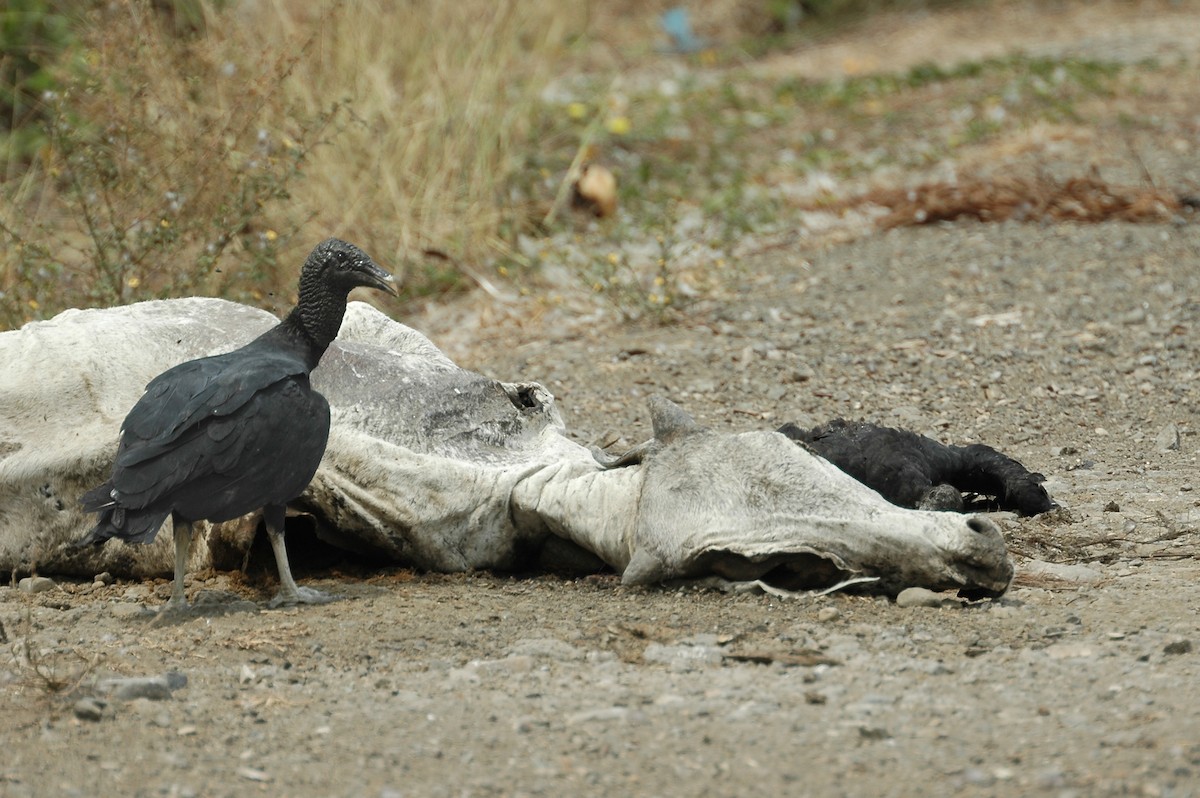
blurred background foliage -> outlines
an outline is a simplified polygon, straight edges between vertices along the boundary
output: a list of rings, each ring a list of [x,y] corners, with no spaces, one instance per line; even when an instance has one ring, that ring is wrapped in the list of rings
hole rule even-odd
[[[640,107],[631,131],[629,89],[612,89],[641,60],[664,57],[660,14],[678,3],[585,0],[539,3],[510,0],[369,0],[355,3],[288,0],[119,0],[113,2],[7,0],[0,22],[0,330],[66,309],[189,294],[218,295],[283,311],[291,301],[298,264],[314,242],[331,234],[353,240],[397,272],[409,297],[433,295],[471,285],[483,270],[505,275],[536,260],[522,255],[521,241],[570,228],[570,220],[548,212],[572,160],[612,139],[643,147],[646,156],[622,182],[622,201],[647,210],[649,226],[692,182],[701,181],[707,210],[727,211],[727,228],[756,223],[743,178],[713,177],[728,164],[720,148],[670,141],[671,112]],[[715,47],[686,57],[700,67],[733,63],[879,10],[949,4],[930,0],[715,0],[697,5],[691,21]],[[723,86],[715,96],[671,113],[706,115],[719,122],[725,109],[746,110],[736,87]],[[653,302],[663,303],[667,256],[659,253],[648,283]],[[574,77],[570,104],[555,98]],[[686,174],[681,156],[693,159],[700,176]],[[746,129],[733,124],[727,144]],[[599,254],[604,269],[615,262],[610,254]],[[671,232],[654,234],[660,248]]]

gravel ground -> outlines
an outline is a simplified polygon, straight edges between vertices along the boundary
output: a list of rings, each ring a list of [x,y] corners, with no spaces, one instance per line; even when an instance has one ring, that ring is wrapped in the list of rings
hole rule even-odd
[[[209,610],[183,623],[155,624],[145,608],[168,595],[167,581],[89,585],[53,580],[42,593],[0,586],[0,685],[5,716],[0,795],[162,795],[449,796],[599,794],[676,795],[1200,795],[1200,477],[1196,464],[1200,374],[1200,227],[1194,225],[955,224],[871,234],[836,246],[799,243],[742,261],[728,297],[697,302],[673,325],[557,325],[551,317],[444,332],[459,362],[503,379],[536,378],[551,387],[578,439],[622,446],[649,435],[645,397],[662,391],[712,427],[743,430],[846,416],[905,426],[950,442],[986,441],[1042,473],[1063,510],[1027,520],[999,514],[1018,564],[1017,583],[1003,599],[969,604],[935,595],[906,607],[883,597],[840,595],[794,600],[681,587],[623,589],[615,576],[434,575],[345,564],[297,569],[302,581],[346,597],[333,605],[261,611],[274,586],[260,574],[195,574],[189,589]],[[416,318],[438,341],[440,320]]]

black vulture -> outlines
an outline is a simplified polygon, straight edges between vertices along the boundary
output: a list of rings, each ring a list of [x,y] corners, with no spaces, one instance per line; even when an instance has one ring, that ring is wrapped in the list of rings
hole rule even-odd
[[[280,589],[271,605],[322,602],[329,598],[315,590],[298,588],[290,572],[283,536],[286,505],[302,493],[315,475],[330,432],[330,408],[325,398],[310,386],[309,375],[339,331],[351,289],[361,286],[396,294],[393,278],[355,246],[332,237],[316,246],[306,260],[300,276],[298,304],[283,321],[243,347],[228,353],[184,362],[156,376],[124,421],[111,479],[80,497],[85,511],[100,513],[98,523],[77,545],[99,544],[113,537],[132,543],[150,543],[167,517],[172,516],[175,547],[174,583],[168,607],[187,607],[183,582],[194,522],[205,520],[218,524],[261,509],[279,573]]]
[[[910,508],[964,511],[962,492],[993,496],[1001,508],[1014,510],[1023,515],[1034,515],[1056,507],[1041,484],[1044,476],[1029,471],[1019,462],[986,445],[950,446],[914,432],[867,423],[836,419],[809,430],[790,423],[783,425],[778,431],[809,448],[847,473],[875,490],[892,503]]]

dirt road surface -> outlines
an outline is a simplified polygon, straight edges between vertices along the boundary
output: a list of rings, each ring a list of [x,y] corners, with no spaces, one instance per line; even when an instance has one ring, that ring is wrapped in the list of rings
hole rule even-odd
[[[885,597],[840,595],[792,600],[757,594],[730,595],[688,586],[626,590],[615,576],[441,575],[347,565],[299,570],[301,581],[344,596],[331,605],[267,612],[271,580],[259,573],[194,575],[188,590],[224,610],[176,624],[152,624],[146,610],[167,596],[167,581],[89,585],[60,580],[41,594],[0,586],[3,796],[135,795],[140,796],[913,795],[1200,796],[1200,439],[1200,225],[1182,219],[1159,224],[957,223],[863,234],[840,244],[798,242],[746,258],[730,295],[698,302],[675,324],[556,325],[552,319],[451,328],[446,315],[413,318],[465,365],[503,379],[540,379],[554,392],[579,440],[640,439],[649,434],[645,397],[662,391],[713,428],[745,430],[845,416],[902,425],[951,442],[986,441],[1042,472],[1063,511],[1027,520],[1000,514],[1019,572],[1012,591],[998,601],[902,607]],[[1177,23],[1189,4],[1153,5],[1135,26],[1124,11],[1106,16],[1056,6],[1060,31],[1085,22],[1091,41],[1136,52],[1166,48],[1197,60],[1196,36]],[[1160,145],[1179,185],[1195,182],[1200,125],[1194,108],[1181,108]],[[943,21],[958,49],[967,33],[986,39],[988,11],[971,26],[960,13]],[[874,53],[854,35],[827,46]],[[154,678],[148,683],[104,684],[113,678]]]

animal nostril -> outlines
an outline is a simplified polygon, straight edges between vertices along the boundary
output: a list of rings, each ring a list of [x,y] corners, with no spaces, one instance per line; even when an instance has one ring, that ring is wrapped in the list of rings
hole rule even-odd
[[[979,533],[984,533],[989,531],[990,526],[988,522],[981,518],[977,517],[972,517],[967,519],[967,526],[973,531]]]

